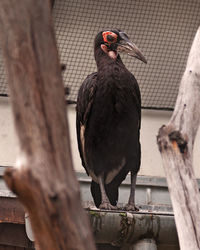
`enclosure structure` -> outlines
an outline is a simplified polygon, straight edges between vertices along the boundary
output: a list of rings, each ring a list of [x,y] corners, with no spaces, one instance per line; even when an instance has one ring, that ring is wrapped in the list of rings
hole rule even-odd
[[[142,104],[144,109],[142,115],[142,130],[141,134],[142,152],[142,166],[138,180],[136,194],[136,202],[146,211],[150,210],[150,214],[164,214],[171,217],[170,201],[159,155],[156,144],[156,135],[159,127],[167,122],[171,114],[169,110],[173,109],[181,76],[183,72],[190,46],[200,21],[198,16],[200,5],[199,1],[178,1],[174,0],[168,1],[103,1],[99,2],[93,1],[76,1],[56,0],[54,4],[53,15],[61,63],[66,64],[66,70],[63,75],[64,84],[70,88],[69,100],[73,103],[76,99],[78,88],[86,75],[96,70],[93,55],[93,39],[98,31],[107,27],[117,27],[127,32],[132,40],[141,48],[148,61],[147,66],[124,56],[123,61],[135,75],[140,85],[142,93]],[[14,165],[17,149],[17,144],[12,124],[8,98],[3,96],[0,101],[1,121],[0,166]],[[76,144],[75,131],[75,106],[71,105],[68,109],[74,163],[81,185],[83,201],[92,201],[88,189],[89,179],[82,171]],[[2,96],[8,94],[3,64],[1,64],[0,89]],[[128,177],[120,191],[120,202],[125,203],[128,196]],[[12,203],[14,199],[2,182],[2,199],[7,199]],[[166,248],[167,242],[160,241],[156,238],[159,250]],[[177,241],[169,242],[168,249],[177,249]],[[28,243],[15,246],[32,247],[31,243],[26,239]],[[23,215],[17,224],[24,224]],[[195,152],[194,161],[198,162],[198,156]],[[103,240],[99,238],[99,243],[110,243]],[[13,222],[2,218],[3,223]],[[196,168],[197,177],[200,176],[198,168]],[[8,244],[3,240],[0,244]]]

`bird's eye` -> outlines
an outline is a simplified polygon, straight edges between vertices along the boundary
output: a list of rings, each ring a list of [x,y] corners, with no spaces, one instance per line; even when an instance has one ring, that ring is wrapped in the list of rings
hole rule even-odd
[[[107,35],[107,37],[106,37],[108,42],[113,42],[115,39],[116,38],[111,35]]]
[[[109,44],[114,43],[117,41],[117,37],[118,37],[116,33],[108,31],[104,32],[102,34],[104,42]]]

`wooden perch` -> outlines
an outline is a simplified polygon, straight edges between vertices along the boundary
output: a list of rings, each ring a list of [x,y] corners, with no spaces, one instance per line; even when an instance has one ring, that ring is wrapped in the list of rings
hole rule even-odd
[[[53,30],[51,21],[50,0],[37,1],[33,0],[0,0],[0,39],[6,67],[16,130],[18,135],[21,151],[17,161],[16,168],[7,170],[4,177],[11,190],[18,195],[19,199],[24,205],[28,211],[30,218],[36,242],[36,249],[45,250],[63,250],[67,249],[88,250],[96,249],[95,248],[90,229],[88,219],[85,212],[81,207],[79,186],[73,170],[69,139],[64,92]]]
[[[200,28],[199,28],[195,37],[188,59],[186,69],[182,78],[174,111],[172,116],[168,124],[160,128],[157,140],[159,148],[162,158],[172,202],[181,250],[193,250],[200,249],[200,197],[198,185],[194,173],[192,162],[193,147],[195,138],[200,122]]]

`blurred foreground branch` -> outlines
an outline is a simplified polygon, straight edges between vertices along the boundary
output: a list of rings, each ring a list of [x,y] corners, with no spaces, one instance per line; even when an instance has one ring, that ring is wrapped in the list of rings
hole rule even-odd
[[[81,207],[79,186],[73,170],[69,139],[64,92],[53,29],[51,21],[50,0],[39,1],[31,0],[0,0],[0,32],[2,49],[5,61],[16,130],[19,138],[21,153],[18,158],[16,168],[7,170],[4,177],[11,190],[18,195],[19,199],[24,205],[28,211],[30,218],[36,242],[36,249],[45,250],[65,250],[63,249],[91,250],[95,248],[85,211]]]

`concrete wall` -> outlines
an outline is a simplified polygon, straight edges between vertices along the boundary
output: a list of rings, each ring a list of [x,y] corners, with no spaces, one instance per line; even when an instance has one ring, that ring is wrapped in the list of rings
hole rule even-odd
[[[18,143],[14,128],[13,119],[11,109],[9,103],[9,99],[4,97],[0,97],[0,165],[3,166],[12,166],[15,162],[16,156],[18,152]]]
[[[172,113],[167,111],[161,111],[143,110],[142,115],[141,141],[142,149],[142,161],[141,168],[139,174],[141,175],[158,176],[162,177],[165,176],[162,166],[160,154],[159,154],[156,142],[156,136],[160,127],[168,122],[170,117]],[[11,109],[8,98],[2,97],[0,100],[0,165],[5,166],[14,165],[17,154],[19,150],[16,134],[14,128]],[[76,137],[75,114],[75,106],[68,106],[68,114],[70,130],[71,142],[74,164],[75,169],[80,172],[84,170],[81,165],[81,164],[77,147]],[[195,144],[194,153],[194,162],[196,175],[199,179],[200,177],[199,160],[200,156],[199,152],[200,146],[200,133],[198,133]]]

